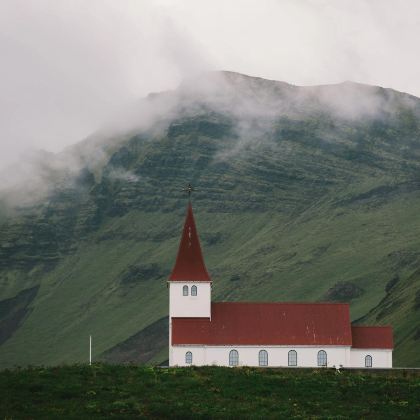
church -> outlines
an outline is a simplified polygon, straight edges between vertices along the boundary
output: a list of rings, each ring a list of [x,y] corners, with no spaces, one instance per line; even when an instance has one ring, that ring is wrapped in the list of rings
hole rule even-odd
[[[349,303],[255,302],[211,302],[212,281],[205,266],[194,218],[191,202],[189,203],[176,261],[168,281],[169,295],[169,366],[186,366],[197,365],[285,367],[321,367],[392,368],[393,335],[391,326],[351,326]]]

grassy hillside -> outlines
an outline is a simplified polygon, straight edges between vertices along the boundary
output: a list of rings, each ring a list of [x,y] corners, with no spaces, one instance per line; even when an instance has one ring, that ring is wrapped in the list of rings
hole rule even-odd
[[[114,361],[160,362],[165,359],[165,330],[159,321],[168,314],[166,281],[175,258],[187,202],[181,191],[189,181],[196,185],[193,204],[207,266],[214,281],[213,298],[217,300],[282,300],[291,301],[334,300],[351,302],[351,319],[380,325],[393,324],[396,342],[394,362],[396,366],[420,366],[419,311],[413,299],[420,289],[420,189],[420,100],[395,91],[353,84],[307,88],[227,73],[215,82],[210,76],[209,89],[200,90],[193,82],[180,87],[169,102],[168,93],[147,99],[155,106],[159,101],[175,103],[171,113],[162,113],[150,126],[105,140],[87,140],[66,153],[76,153],[82,163],[75,169],[44,163],[41,180],[47,195],[19,201],[20,194],[9,191],[0,201],[0,314],[0,366],[70,363],[86,360],[89,333],[94,337],[94,358]]]
[[[5,418],[95,418],[183,417],[247,417],[264,418],[268,417],[285,418],[297,417],[312,418],[417,418],[420,403],[418,393],[420,382],[418,375],[410,377],[397,372],[379,373],[370,372],[358,373],[349,371],[309,370],[252,369],[242,368],[233,369],[216,367],[177,369],[125,366],[94,365],[90,366],[73,366],[50,368],[32,368],[0,372],[0,417]]]

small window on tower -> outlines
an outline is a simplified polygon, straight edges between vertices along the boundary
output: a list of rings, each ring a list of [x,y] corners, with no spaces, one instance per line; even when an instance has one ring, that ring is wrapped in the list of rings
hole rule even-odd
[[[194,284],[191,288],[191,296],[197,296],[197,288]]]
[[[183,287],[183,296],[188,296],[188,287],[189,286],[185,285]]]
[[[372,356],[368,355],[365,358],[365,367],[371,368],[372,366]]]
[[[185,359],[185,363],[188,364],[192,364],[192,352],[188,351],[187,353],[186,351]]]

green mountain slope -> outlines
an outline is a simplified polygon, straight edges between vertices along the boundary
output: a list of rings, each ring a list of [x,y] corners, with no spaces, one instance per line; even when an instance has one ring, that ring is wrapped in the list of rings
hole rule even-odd
[[[217,300],[342,300],[351,302],[352,319],[365,322],[394,325],[396,342],[394,364],[420,366],[420,354],[416,353],[420,313],[412,301],[420,286],[418,271],[420,267],[420,99],[391,90],[349,83],[307,88],[230,73],[211,73],[183,83],[176,91],[152,95],[139,105],[125,131],[106,136],[99,134],[48,160],[43,159],[36,183],[5,191],[0,201],[0,328],[7,324],[8,337],[0,346],[0,365],[39,363],[50,364],[86,360],[89,333],[94,337],[94,357],[121,359],[121,351],[152,336],[151,343],[138,346],[148,354],[135,360],[165,360],[165,350],[153,327],[163,331],[159,322],[168,312],[166,280],[175,258],[187,202],[181,191],[189,181],[197,187],[192,199],[207,266],[214,280],[213,297]],[[10,301],[20,306],[12,312]],[[154,344],[157,352],[150,356]]]

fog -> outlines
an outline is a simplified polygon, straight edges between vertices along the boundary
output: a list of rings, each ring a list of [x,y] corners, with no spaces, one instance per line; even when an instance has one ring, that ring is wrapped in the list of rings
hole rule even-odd
[[[0,5],[0,168],[5,168],[37,148],[57,152],[70,145],[78,142],[112,121],[120,121],[121,130],[126,123],[126,110],[138,109],[139,100],[150,93],[174,89],[184,80],[189,80],[204,71],[228,70],[300,85],[332,84],[348,80],[394,88],[420,97],[420,56],[417,52],[420,35],[420,3],[416,1],[390,1],[382,0],[330,2],[321,0],[291,1],[247,0],[240,3],[221,1],[181,1],[40,0],[1,0]],[[343,104],[343,112],[358,113],[351,101]],[[341,98],[327,98],[334,103]],[[120,177],[131,177],[126,174],[114,174]],[[367,103],[365,109],[372,110],[371,104]],[[240,113],[247,112],[243,104]]]

